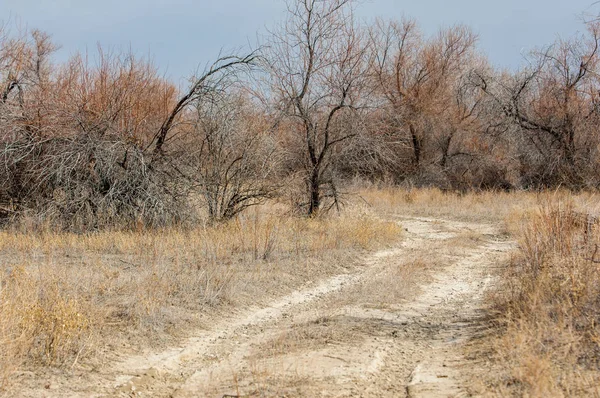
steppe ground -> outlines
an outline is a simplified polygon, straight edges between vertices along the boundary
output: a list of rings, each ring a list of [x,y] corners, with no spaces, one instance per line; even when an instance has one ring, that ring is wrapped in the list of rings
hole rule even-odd
[[[463,194],[430,189],[416,190],[362,188],[355,190],[343,212],[313,219],[298,218],[285,203],[273,203],[252,209],[229,223],[167,230],[107,231],[81,235],[27,229],[27,224],[0,232],[2,271],[0,275],[0,379],[5,396],[41,397],[140,396],[175,397],[296,397],[598,396],[600,341],[598,326],[599,261],[595,214],[599,214],[600,198],[595,194],[486,192]]]

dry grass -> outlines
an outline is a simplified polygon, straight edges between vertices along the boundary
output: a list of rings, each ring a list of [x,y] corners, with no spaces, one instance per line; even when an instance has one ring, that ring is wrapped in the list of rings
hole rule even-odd
[[[184,331],[215,315],[225,307],[235,308],[262,302],[285,293],[301,285],[345,270],[362,251],[383,247],[399,239],[402,230],[396,223],[381,220],[363,206],[354,206],[341,215],[322,219],[305,219],[292,217],[274,207],[258,208],[228,223],[185,230],[178,229],[139,231],[106,231],[83,235],[42,231],[0,231],[0,255],[3,266],[0,272],[0,375],[5,385],[15,370],[37,366],[72,366],[83,363],[94,363],[96,357],[109,355],[118,348],[134,350],[145,345],[166,343],[170,339],[184,335]]]
[[[438,217],[500,224],[505,231],[518,241],[519,249],[514,253],[506,273],[501,276],[502,284],[491,297],[498,319],[497,333],[491,340],[496,359],[494,371],[488,374],[481,394],[486,395],[544,397],[577,396],[600,396],[600,288],[600,225],[596,224],[591,228],[580,215],[573,217],[572,213],[600,215],[600,197],[595,193],[586,192],[574,193],[564,190],[534,193],[522,192],[484,192],[463,194],[432,189],[405,190],[396,188],[388,188],[381,190],[362,189],[359,195],[379,212],[407,216]],[[476,243],[467,233],[448,240],[458,248]]]
[[[501,333],[496,342],[496,350],[504,371],[504,380],[495,382],[500,395],[515,395],[537,397],[560,396],[600,396],[600,327],[600,268],[596,254],[600,239],[598,224],[592,228],[579,216],[593,208],[594,197],[561,195],[548,198],[537,210],[524,212],[521,217],[512,216],[511,227],[517,235],[520,248],[513,258],[504,279],[505,283],[494,298],[496,307],[500,314]]]
[[[500,191],[488,191],[463,193],[451,191],[443,191],[437,188],[409,189],[391,187],[378,190],[367,188],[358,190],[359,195],[368,203],[379,211],[413,216],[439,217],[471,221],[502,222],[506,216],[517,207],[530,207],[539,201],[540,194],[524,192],[511,193]]]
[[[346,344],[359,341],[364,337],[360,333],[364,325],[356,322],[348,321],[347,317],[337,316],[320,316],[313,320],[302,323],[295,323],[289,328],[278,334],[271,339],[263,342],[258,346],[252,358],[257,359],[267,358],[299,352],[321,349],[329,344]]]
[[[600,384],[600,335],[597,324],[600,320],[600,249],[600,232],[596,226],[592,234],[575,218],[568,217],[572,209],[600,214],[600,197],[589,193],[574,194],[564,191],[545,193],[518,193],[488,192],[461,194],[430,189],[412,190],[392,189],[360,189],[360,195],[368,204],[352,205],[340,215],[322,219],[295,218],[279,205],[257,208],[228,223],[185,230],[106,231],[83,235],[21,230],[0,232],[0,350],[0,375],[4,384],[16,370],[40,366],[82,366],[109,359],[115,350],[136,350],[143,346],[167,344],[187,331],[237,308],[268,301],[312,281],[344,271],[365,251],[382,248],[398,240],[401,234],[399,224],[381,219],[402,216],[440,217],[500,224],[519,240],[520,250],[515,254],[494,302],[502,326],[494,343],[502,370],[493,376],[492,391],[498,394],[539,396],[600,395],[593,387]],[[410,297],[418,283],[438,261],[415,253],[411,261],[389,267],[369,285],[345,293],[354,303],[359,295],[364,306],[382,308]],[[327,322],[308,323],[261,345],[266,356],[319,346],[324,342],[347,338],[354,325],[333,314],[321,319]],[[448,240],[459,254],[464,246],[477,245],[476,236],[465,233]],[[268,384],[257,365],[257,382]]]
[[[379,309],[387,309],[397,307],[419,294],[419,285],[429,279],[431,273],[439,270],[441,257],[436,253],[426,256],[421,253],[409,251],[405,261],[391,263],[377,273],[370,276],[367,283],[358,284],[349,288],[343,296],[336,297],[331,305],[339,308],[358,303],[364,308]],[[384,257],[381,261],[387,261]]]

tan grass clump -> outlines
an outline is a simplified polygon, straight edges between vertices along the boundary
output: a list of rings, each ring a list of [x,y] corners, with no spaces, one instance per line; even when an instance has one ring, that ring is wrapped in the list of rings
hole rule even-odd
[[[55,273],[48,269],[32,271],[23,266],[16,266],[6,270],[0,277],[0,360],[1,366],[0,375],[5,382],[12,371],[25,362],[47,365],[74,365],[82,353],[86,353],[94,336],[94,322],[96,315],[84,297],[79,296]]]
[[[518,237],[520,250],[511,261],[503,291],[496,298],[496,305],[501,314],[503,332],[497,343],[497,350],[508,373],[513,394],[536,397],[559,396],[589,396],[599,392],[595,388],[600,382],[600,271],[598,249],[600,242],[600,231],[595,217],[588,215],[587,208],[577,208],[575,198],[560,198],[548,201],[535,212],[528,212],[522,220]]]

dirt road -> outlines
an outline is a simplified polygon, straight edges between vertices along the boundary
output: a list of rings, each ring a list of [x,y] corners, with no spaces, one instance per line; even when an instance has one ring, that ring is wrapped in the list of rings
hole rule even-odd
[[[482,326],[482,297],[486,289],[494,283],[493,267],[500,262],[513,245],[493,225],[424,218],[403,218],[398,220],[405,230],[405,238],[397,248],[378,252],[365,259],[364,265],[350,273],[333,277],[279,299],[262,308],[252,308],[241,314],[231,315],[177,347],[161,352],[131,357],[111,367],[110,372],[102,374],[105,381],[62,396],[247,397],[260,396],[351,397],[435,397],[464,396],[468,394],[469,376],[480,359],[465,359],[463,344],[477,334]]]

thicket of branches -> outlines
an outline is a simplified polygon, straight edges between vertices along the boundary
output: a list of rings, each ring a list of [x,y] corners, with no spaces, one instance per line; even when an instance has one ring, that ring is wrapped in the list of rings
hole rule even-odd
[[[427,38],[413,20],[376,21],[366,26],[355,21],[352,0],[288,0],[288,18],[267,34],[259,50],[244,56],[224,56],[191,80],[188,90],[180,90],[160,76],[151,63],[128,54],[107,53],[101,49],[92,57],[77,55],[60,65],[51,58],[57,47],[46,33],[0,30],[0,209],[2,220],[31,219],[65,228],[83,230],[109,226],[162,225],[227,219],[268,198],[291,192],[299,210],[310,216],[340,204],[340,188],[347,179],[361,178],[376,182],[434,185],[447,189],[536,189],[563,186],[579,189],[598,189],[600,98],[598,51],[600,23],[590,21],[587,33],[532,53],[527,66],[516,72],[498,71],[476,50],[477,36],[466,26],[453,26]]]

